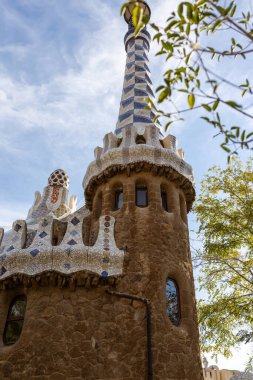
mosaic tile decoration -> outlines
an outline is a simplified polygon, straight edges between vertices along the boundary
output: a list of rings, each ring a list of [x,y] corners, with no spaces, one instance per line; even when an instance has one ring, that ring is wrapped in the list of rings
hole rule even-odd
[[[26,236],[26,222],[22,220],[18,220],[14,222],[13,221],[12,230],[5,234],[3,228],[2,231],[2,240],[0,235],[0,253],[1,255],[4,251],[9,252],[10,252],[21,249],[22,248],[25,242]]]
[[[122,131],[122,142],[119,148],[115,142],[115,135],[111,134],[108,134],[108,149],[103,148],[103,153],[100,157],[98,166],[97,160],[93,161],[88,167],[83,182],[83,188],[86,189],[91,179],[99,175],[108,168],[114,165],[125,165],[133,163],[144,162],[172,168],[190,181],[194,185],[194,179],[192,167],[183,160],[178,153],[176,141],[175,137],[170,135],[162,140],[158,129],[153,124],[145,127],[137,126],[133,126],[125,127]],[[146,142],[145,144],[136,144],[136,139],[137,135],[143,136]]]
[[[114,229],[115,219],[108,215],[100,218],[100,227],[98,237],[94,247],[84,246],[82,236],[82,231],[83,217],[76,217],[68,223],[67,231],[62,242],[59,246],[53,248],[53,270],[63,273],[73,273],[82,270],[86,270],[100,275],[104,277],[122,274],[124,254],[124,251],[117,248],[114,238]]]
[[[18,274],[37,275],[49,271],[53,271],[65,274],[70,274],[82,271],[86,271],[98,274],[103,277],[114,276],[121,275],[123,270],[124,250],[118,249],[114,237],[114,229],[115,219],[108,215],[100,218],[100,228],[98,238],[94,246],[90,247],[83,244],[82,231],[83,220],[86,215],[80,209],[68,222],[67,230],[62,242],[59,246],[51,246],[53,221],[53,217],[43,218],[40,223],[35,237],[31,245],[27,249],[22,249],[22,242],[26,225],[26,221],[18,221],[21,227],[16,232],[16,227],[17,223],[13,224],[13,228],[11,233],[12,241],[18,233],[19,238],[11,245],[5,248],[2,254],[0,254],[0,281],[10,276]]]
[[[39,224],[37,233],[31,245],[27,249],[22,249],[21,238],[19,240],[16,244],[15,248],[10,251],[8,249],[3,252],[0,256],[0,260],[1,264],[5,269],[5,273],[0,276],[0,280],[5,277],[19,273],[34,275],[51,269],[52,263],[52,251],[51,240],[53,217],[49,217],[47,218],[43,218]],[[22,220],[22,228],[19,232],[21,235],[25,229],[26,232],[26,222]]]
[[[122,132],[122,129],[129,125],[134,126],[145,126],[150,124],[158,126],[160,123],[158,122],[154,124],[153,120],[156,114],[155,106],[150,109],[146,109],[149,97],[153,102],[155,98],[152,88],[152,82],[150,76],[150,71],[148,67],[148,53],[150,46],[151,37],[146,28],[139,33],[137,37],[134,36],[134,27],[131,26],[125,37],[125,46],[127,54],[123,89],[118,120],[115,132],[116,135],[121,136]]]

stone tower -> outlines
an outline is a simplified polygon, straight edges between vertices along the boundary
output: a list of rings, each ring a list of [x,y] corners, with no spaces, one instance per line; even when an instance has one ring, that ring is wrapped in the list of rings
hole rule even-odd
[[[66,173],[59,169],[51,175],[42,197],[36,193],[35,201],[26,221],[15,221],[11,232],[0,231],[0,323],[0,379],[20,379],[151,380],[202,380],[194,289],[187,223],[187,213],[191,208],[195,195],[192,169],[184,160],[182,150],[177,150],[175,138],[170,135],[164,138],[154,121],[155,109],[147,109],[147,99],[153,95],[147,56],[151,38],[145,27],[135,39],[131,18],[131,5],[124,14],[129,27],[125,39],[127,58],[123,91],[116,131],[105,135],[103,146],[95,148],[95,160],[89,165],[83,181],[86,202],[86,206],[76,211],[76,197],[71,197],[70,205],[66,206],[68,181]],[[151,13],[148,5],[142,1],[144,12]]]

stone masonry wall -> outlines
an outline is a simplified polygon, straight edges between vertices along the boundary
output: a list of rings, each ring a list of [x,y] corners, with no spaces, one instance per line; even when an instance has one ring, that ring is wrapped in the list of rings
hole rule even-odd
[[[94,197],[93,209],[97,211],[93,219],[89,221],[89,230],[95,230],[100,211],[102,215],[110,213],[116,218],[115,237],[117,246],[126,248],[123,274],[112,290],[149,298],[152,309],[152,339],[154,380],[202,380],[202,375],[198,343],[198,333],[193,280],[189,247],[188,230],[182,204],[183,191],[167,180],[148,173],[137,173],[127,177],[118,175],[96,190],[102,197]],[[14,296],[23,293],[27,295],[27,307],[23,331],[19,340],[12,346],[7,347],[0,342],[0,379],[31,379],[46,380],[50,379],[121,380],[147,380],[147,360],[146,311],[144,303],[115,297],[105,292],[108,285],[97,287],[78,287],[74,289],[45,286],[2,291],[0,301],[0,334],[2,335],[9,305]],[[182,319],[180,325],[176,327],[170,321],[166,313],[165,285],[168,277],[175,279],[179,287]],[[146,209],[135,207],[135,183],[146,184],[148,188],[149,205]],[[124,204],[120,210],[113,211],[114,191],[122,185],[124,192]],[[166,186],[170,212],[161,209],[160,185]]]

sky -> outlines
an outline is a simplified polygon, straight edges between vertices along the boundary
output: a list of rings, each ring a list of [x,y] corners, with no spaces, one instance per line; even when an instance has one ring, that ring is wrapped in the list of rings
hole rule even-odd
[[[8,230],[16,219],[25,219],[28,211],[32,204],[35,190],[42,191],[47,184],[48,177],[56,168],[64,168],[70,177],[70,193],[78,196],[78,207],[84,204],[82,181],[88,165],[94,158],[93,152],[95,147],[101,145],[105,134],[115,130],[119,111],[125,64],[125,53],[123,41],[127,26],[118,13],[122,2],[113,0],[41,0],[0,0],[0,175],[0,226]],[[227,156],[219,147],[219,138],[213,138],[214,130],[202,121],[197,113],[190,114],[184,122],[176,125],[170,132],[176,136],[185,153],[186,161],[192,165],[195,173],[197,193],[200,188],[200,182],[210,166],[217,165],[226,166]],[[152,11],[152,20],[161,26],[179,1],[168,0],[148,0]],[[228,361],[219,357],[218,367],[243,370],[249,348],[244,346]],[[162,58],[155,57],[157,47],[153,43],[150,54],[150,65],[154,88],[160,84],[162,72],[166,66]],[[228,66],[223,67],[224,72],[234,78],[243,70],[252,76],[253,67],[246,63],[238,65],[228,62]],[[231,111],[226,114],[227,121],[232,122],[238,117]],[[194,216],[189,215],[190,229],[196,228]],[[244,153],[240,155],[244,161],[248,154]],[[179,95],[177,101],[180,106],[182,101]],[[210,359],[210,364],[215,362]]]

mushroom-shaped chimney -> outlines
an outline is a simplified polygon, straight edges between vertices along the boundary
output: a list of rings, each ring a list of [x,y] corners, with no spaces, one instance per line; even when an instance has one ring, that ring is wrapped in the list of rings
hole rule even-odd
[[[67,189],[69,188],[69,178],[65,171],[62,169],[57,169],[49,176],[48,181],[49,186],[56,186],[63,187]]]

